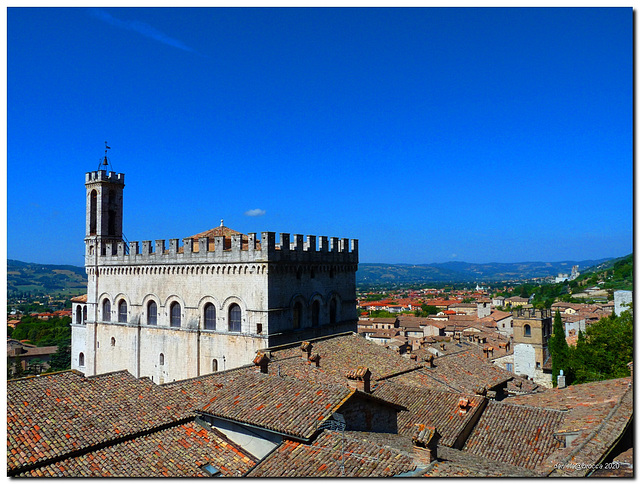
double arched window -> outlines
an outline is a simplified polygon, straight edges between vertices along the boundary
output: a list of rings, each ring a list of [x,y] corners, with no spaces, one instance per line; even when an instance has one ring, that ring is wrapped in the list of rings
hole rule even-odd
[[[103,321],[108,322],[110,322],[111,312],[110,302],[107,298],[103,300],[102,309],[102,317]]]
[[[181,327],[181,305],[177,302],[173,302],[170,307],[170,327]]]
[[[125,323],[127,322],[127,304],[125,300],[121,300],[118,304],[118,322]]]
[[[204,329],[212,330],[216,330],[216,313],[215,306],[210,303],[206,303],[204,310]]]
[[[236,304],[232,304],[229,309],[229,332],[241,332],[241,308]]]

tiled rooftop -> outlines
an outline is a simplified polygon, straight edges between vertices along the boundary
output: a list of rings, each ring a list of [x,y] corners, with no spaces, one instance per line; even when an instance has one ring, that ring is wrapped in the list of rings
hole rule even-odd
[[[632,420],[633,416],[633,388],[631,378],[619,379],[571,386],[559,391],[571,389],[566,398],[554,391],[547,392],[557,397],[557,406],[565,405],[570,410],[566,418],[570,422],[560,427],[562,431],[578,431],[578,437],[566,448],[561,449],[549,457],[545,470],[553,475],[580,477],[588,474],[591,470],[577,467],[573,464],[598,463],[606,453],[621,437]],[[573,396],[583,391],[586,396],[584,402],[576,402]],[[563,464],[557,468],[555,464]]]
[[[540,477],[535,472],[528,469],[497,461],[455,449],[444,447],[439,447],[438,452],[438,462],[433,463],[431,467],[426,470],[424,477],[466,477],[470,478],[481,477],[498,477],[521,478]]]
[[[247,423],[266,429],[305,439],[310,438],[316,431],[319,425],[333,413],[356,390],[340,385],[331,385],[309,381],[305,382],[271,373],[274,367],[270,366],[270,374],[264,374],[253,368],[247,368],[204,376],[163,386],[167,390],[180,390],[174,394],[179,400],[181,394],[198,395],[199,401],[198,410],[210,415],[242,423]]]
[[[158,397],[163,392],[148,379],[137,379],[125,371],[116,372],[88,378],[74,371],[68,371],[41,376],[9,381],[7,385],[7,432],[8,436],[7,459],[8,470],[13,470],[67,454],[89,446],[103,444],[111,440],[151,429],[158,426],[178,421],[188,415],[185,403],[179,401],[172,403]]]
[[[488,362],[486,358],[477,355],[474,350],[468,350],[461,353],[455,353],[439,357],[434,360],[435,368],[426,368],[393,378],[396,382],[412,385],[425,386],[432,389],[447,391],[455,391],[463,393],[475,393],[475,389],[484,386],[487,390],[503,384],[515,376],[513,374]],[[446,343],[450,346],[454,343]]]
[[[560,426],[565,416],[565,412],[509,404],[490,401],[467,440],[462,450],[487,458],[530,469],[534,469],[560,447],[560,442],[554,438],[554,434]]]
[[[189,422],[75,457],[69,458],[28,472],[23,475],[34,477],[127,477],[131,478],[150,477],[205,477],[209,475],[200,468],[208,463],[219,470],[223,476],[240,477],[255,465],[255,460],[215,430],[207,430],[194,422]]]
[[[356,436],[360,433],[325,431],[311,445],[285,440],[277,449],[254,468],[247,476],[254,477],[389,477],[416,469],[412,458],[394,449],[384,447]],[[343,463],[345,470],[340,469]]]
[[[463,413],[460,409],[459,403],[461,394],[457,393],[448,393],[419,388],[396,383],[392,381],[386,381],[378,385],[374,392],[375,396],[406,407],[409,411],[401,411],[398,415],[398,433],[411,436],[414,431],[416,424],[424,424],[428,426],[435,426],[441,436],[440,443],[447,446],[452,446],[465,427],[469,424],[479,409],[483,401],[482,397],[471,395],[467,396],[469,404]]]
[[[349,333],[323,339],[311,340],[312,346],[312,353],[317,353],[321,356],[320,367],[324,373],[328,373],[343,379],[345,371],[360,366],[368,367],[372,374],[372,381],[387,377],[395,374],[412,370],[420,367],[421,365],[399,356],[395,351],[387,349],[354,333]],[[301,350],[299,345],[271,349],[272,365],[280,364],[287,367],[287,372],[293,372],[296,366],[304,367],[305,362],[301,359]],[[291,362],[285,363],[288,358],[293,358]]]

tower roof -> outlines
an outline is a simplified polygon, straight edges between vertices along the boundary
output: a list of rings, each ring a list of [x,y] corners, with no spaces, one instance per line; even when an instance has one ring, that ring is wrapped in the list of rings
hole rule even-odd
[[[197,234],[189,237],[195,240],[197,240],[202,237],[208,237],[211,239],[215,236],[222,236],[229,237],[232,235],[243,235],[243,240],[246,235],[222,225],[221,225],[214,228]]]
[[[193,247],[197,252],[199,249],[199,239],[203,237],[209,237],[209,251],[213,251],[215,247],[214,241],[214,237],[219,236],[225,237],[224,242],[224,249],[231,249],[231,235],[240,235],[242,242],[242,250],[247,250],[249,244],[247,235],[227,227],[221,224],[221,225],[203,232],[188,237],[193,239]],[[260,244],[258,241],[256,248],[260,249]]]

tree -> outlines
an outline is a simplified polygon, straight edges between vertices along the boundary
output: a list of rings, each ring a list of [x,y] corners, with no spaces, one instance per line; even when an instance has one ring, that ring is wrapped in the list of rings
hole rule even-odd
[[[68,343],[63,343],[58,346],[58,349],[56,353],[52,355],[49,363],[50,365],[50,371],[60,371],[70,369],[71,365],[71,349]]]
[[[570,367],[570,353],[565,334],[562,319],[558,309],[555,314],[553,325],[553,332],[549,342],[549,348],[552,360],[552,384],[557,387],[557,378],[561,370],[564,371],[566,384],[570,384],[573,376]]]
[[[633,360],[633,318],[632,311],[626,310],[619,316],[612,315],[604,318],[588,327],[584,335],[579,334],[578,342],[571,355],[571,365],[575,373],[575,383],[604,380],[629,376],[629,371],[627,364]]]
[[[20,355],[16,355],[14,359],[13,374],[13,378],[20,378],[24,376],[24,372]]]

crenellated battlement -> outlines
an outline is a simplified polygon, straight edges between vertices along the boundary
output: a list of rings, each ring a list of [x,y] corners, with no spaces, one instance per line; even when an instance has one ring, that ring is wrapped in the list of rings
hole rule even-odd
[[[256,233],[221,236],[182,239],[182,245],[179,239],[162,240],[135,242],[129,242],[128,252],[124,242],[100,242],[94,253],[87,255],[87,265],[115,265],[207,263],[263,262],[290,262],[358,264],[358,240],[345,238],[309,235],[305,239],[304,235],[281,233],[277,242],[275,232],[262,232],[259,240]]]
[[[87,172],[85,176],[85,184],[95,182],[106,181],[114,183],[123,184],[124,186],[124,173],[117,173],[112,171],[107,173],[107,170],[99,170],[97,171]]]

